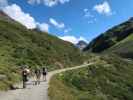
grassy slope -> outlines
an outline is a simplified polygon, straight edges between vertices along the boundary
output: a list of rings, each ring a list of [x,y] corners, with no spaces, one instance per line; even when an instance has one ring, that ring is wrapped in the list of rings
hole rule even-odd
[[[3,89],[11,84],[17,80],[18,74],[17,76],[18,70],[18,66],[25,65],[27,65],[33,68],[37,66],[48,66],[48,70],[52,70],[63,67],[68,67],[80,64],[83,62],[83,58],[79,50],[70,43],[63,41],[54,36],[48,35],[50,34],[35,31],[31,30],[28,30],[20,24],[13,21],[4,19],[5,18],[0,18],[0,74],[3,74],[7,76],[7,79],[3,80],[5,81],[0,81],[0,89]]]
[[[89,48],[90,51],[95,52],[99,52],[104,51],[104,53],[102,53],[95,57],[95,54],[90,55],[89,52],[84,53],[88,56],[89,62],[97,61],[96,62],[96,64],[90,67],[81,69],[75,71],[75,70],[59,74],[54,77],[53,78],[50,83],[49,95],[51,100],[133,100],[133,95],[132,97],[133,91],[133,62],[130,60],[126,60],[111,53],[119,54],[123,57],[133,58],[133,22],[128,21],[115,27],[111,29],[97,38],[91,42],[87,49]]]
[[[107,53],[111,52],[112,54],[112,52],[116,54],[120,54],[118,55],[128,58],[132,58],[133,60],[133,34],[132,34],[126,38],[122,41],[121,41],[112,47],[105,51],[105,53]]]
[[[113,28],[101,35],[90,43],[90,44],[86,49],[92,52],[96,52],[97,53],[103,51],[105,52],[98,54],[100,56],[95,56],[95,54],[90,55],[89,52],[84,53],[88,56],[89,62],[93,62],[96,61],[96,64],[87,68],[80,69],[62,73],[53,77],[50,83],[50,87],[49,92],[50,100],[133,100],[133,71],[133,63],[131,60],[127,60],[117,56],[115,54],[119,54],[123,57],[133,58],[133,22],[128,21],[124,23],[117,26]]]
[[[51,86],[49,90],[50,100],[133,100],[133,77],[133,63],[128,62],[116,56],[112,55],[108,56],[98,57],[96,59],[97,63],[94,65],[87,68],[83,68],[79,70],[75,70],[63,73],[56,76],[51,80],[50,85]]]

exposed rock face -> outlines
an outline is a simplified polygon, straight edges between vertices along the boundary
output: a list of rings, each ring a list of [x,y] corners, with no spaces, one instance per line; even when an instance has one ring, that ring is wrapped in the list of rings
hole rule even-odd
[[[0,11],[0,18],[2,16],[6,17],[7,15],[2,11]]]
[[[76,44],[79,49],[82,50],[87,46],[87,43],[86,42],[81,40],[82,41],[80,41]]]
[[[129,20],[132,22],[133,22],[133,18],[132,16]]]
[[[11,22],[15,22],[12,18],[7,15],[7,14],[0,10],[0,20],[6,19],[7,21]]]

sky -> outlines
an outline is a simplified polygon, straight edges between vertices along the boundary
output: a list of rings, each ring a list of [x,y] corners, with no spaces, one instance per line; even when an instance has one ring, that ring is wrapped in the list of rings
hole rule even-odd
[[[102,33],[106,31],[112,27],[121,23],[127,20],[131,17],[133,17],[133,0],[0,0],[0,9],[2,10],[8,15],[15,20],[19,22],[28,28],[28,29],[32,29],[37,28],[48,33],[56,36],[64,40],[71,42],[75,44],[79,41],[82,40],[89,42],[97,36]]]

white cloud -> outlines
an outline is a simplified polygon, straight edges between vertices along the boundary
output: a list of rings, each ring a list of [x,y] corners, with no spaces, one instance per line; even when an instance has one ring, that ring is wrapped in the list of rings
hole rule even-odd
[[[67,33],[73,30],[70,28],[68,28],[64,30],[64,33]]]
[[[65,41],[72,42],[70,43],[77,44],[78,42],[78,41],[76,37],[72,36],[64,36],[62,37],[58,37],[61,39]]]
[[[64,36],[62,37],[58,37],[61,39],[65,41],[72,42],[70,43],[76,44],[80,41],[82,40],[88,43],[88,42],[84,37],[80,37],[78,38],[74,36]]]
[[[37,23],[37,27],[41,30],[39,31],[45,32],[49,32],[49,25],[46,23]]]
[[[98,19],[94,18],[90,20],[88,20],[88,24],[92,24],[98,21],[96,20]]]
[[[29,4],[43,4],[49,7],[51,7],[55,6],[59,4],[63,4],[69,2],[71,0],[27,0]]]
[[[90,21],[89,19],[88,24],[93,24],[95,22],[91,20]]]
[[[86,42],[87,44],[88,42],[88,40],[81,36],[79,39],[80,42],[81,40]]]
[[[10,5],[4,8],[3,11],[9,16],[13,19],[19,22],[23,25],[27,27],[29,29],[30,29],[36,28],[36,23],[34,18],[27,13],[24,13],[21,8],[17,5],[15,4],[11,4],[13,5]]]
[[[40,4],[41,2],[41,0],[28,0],[29,5],[30,4],[34,4],[35,3]]]
[[[8,1],[6,0],[0,0],[0,10],[7,6],[8,6]]]
[[[84,12],[84,17],[89,18],[93,18],[94,16],[89,12],[89,8],[88,10],[87,8],[83,10]]]
[[[65,24],[61,22],[57,22],[55,19],[51,18],[50,17],[49,21],[52,25],[60,29],[61,29],[65,28]]]
[[[45,32],[49,32],[49,25],[46,23],[40,23],[36,22],[34,18],[29,14],[22,11],[21,7],[15,4],[11,4],[13,5],[9,5],[3,8],[3,11],[10,17],[16,21],[27,27],[28,29],[32,29],[37,28],[41,31]]]
[[[86,8],[85,7],[84,12],[88,12],[88,9]]]
[[[112,15],[112,11],[110,6],[108,2],[106,1],[105,1],[101,4],[99,4],[95,5],[93,9],[97,11],[99,14]]]
[[[88,20],[86,22],[89,24],[94,24],[92,23],[96,22],[96,18],[95,17],[89,10],[90,9],[85,8],[84,10],[83,8],[84,16],[83,17]]]

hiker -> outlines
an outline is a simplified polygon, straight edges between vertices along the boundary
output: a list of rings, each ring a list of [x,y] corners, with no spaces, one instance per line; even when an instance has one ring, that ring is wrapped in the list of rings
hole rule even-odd
[[[43,81],[46,81],[47,69],[48,68],[44,67],[42,69]]]
[[[35,70],[35,85],[39,85],[40,84],[41,72],[39,68],[38,68],[36,69]]]
[[[23,88],[26,88],[26,83],[28,80],[28,76],[29,72],[28,72],[27,68],[23,68],[22,71],[22,76],[23,84]]]

